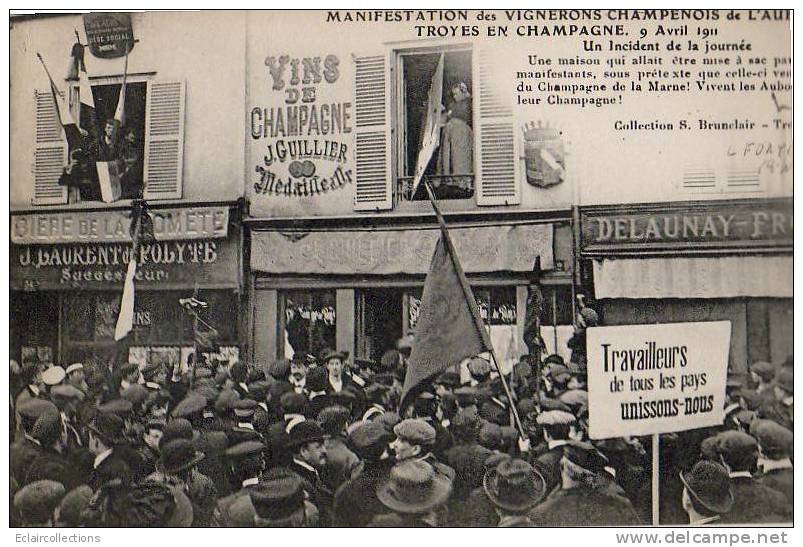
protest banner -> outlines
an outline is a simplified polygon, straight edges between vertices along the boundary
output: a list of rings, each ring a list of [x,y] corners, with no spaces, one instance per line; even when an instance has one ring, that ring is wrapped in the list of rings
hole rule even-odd
[[[590,435],[592,439],[667,433],[717,425],[722,423],[731,327],[730,321],[634,325],[589,328],[587,332]]]

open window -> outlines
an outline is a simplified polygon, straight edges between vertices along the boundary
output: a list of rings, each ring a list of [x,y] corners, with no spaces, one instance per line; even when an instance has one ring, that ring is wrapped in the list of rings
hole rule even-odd
[[[124,125],[114,124],[115,112],[122,85],[122,77],[90,79],[95,112],[81,111],[78,82],[70,85],[68,101],[72,115],[82,130],[86,132],[85,141],[77,150],[67,151],[66,138],[60,124],[57,111],[49,90],[37,91],[35,96],[37,133],[34,172],[33,204],[46,205],[104,201],[99,182],[97,161],[114,162],[113,176],[119,180],[120,191],[111,201],[144,197],[148,199],[179,199],[182,195],[184,108],[185,87],[183,82],[158,82],[142,76],[132,76],[126,83]]]
[[[512,87],[505,66],[491,51],[472,44],[451,44],[434,47],[386,47],[378,51],[354,56],[355,70],[355,149],[356,173],[354,211],[376,211],[392,209],[395,204],[426,199],[425,189],[421,186],[413,191],[416,169],[424,136],[435,134],[423,130],[437,117],[442,123],[437,134],[439,143],[428,158],[423,173],[438,199],[467,200],[480,206],[515,205],[521,203],[520,156],[512,105]],[[442,110],[430,103],[430,87],[440,89]]]
[[[424,170],[422,180],[429,182],[437,199],[468,199],[474,196],[474,122],[472,98],[472,52],[470,48],[465,49],[400,52],[398,56],[400,80],[399,85],[398,118],[398,173],[396,193],[400,201],[427,200],[425,189],[420,184],[413,194],[416,168],[419,162],[427,161],[422,157],[422,145],[429,115],[429,93],[431,86],[440,83],[440,113],[436,122],[439,126],[439,144],[431,154]]]

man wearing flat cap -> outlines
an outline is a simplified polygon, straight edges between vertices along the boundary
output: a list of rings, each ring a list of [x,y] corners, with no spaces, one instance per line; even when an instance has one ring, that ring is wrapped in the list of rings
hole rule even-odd
[[[722,463],[729,472],[734,494],[735,502],[728,514],[722,516],[722,522],[730,524],[748,524],[774,522],[785,522],[791,519],[791,507],[782,493],[762,484],[752,476],[757,467],[758,453],[758,443],[754,437],[741,431],[724,431],[718,435],[717,449]]]
[[[60,503],[66,492],[64,485],[59,482],[51,480],[40,480],[27,485],[22,488],[13,496],[13,508],[21,526],[34,527],[52,527],[54,523],[54,511]]]
[[[759,473],[757,478],[761,484],[783,493],[787,497],[788,507],[792,507],[794,492],[794,486],[793,481],[794,477],[793,464],[790,457],[793,450],[793,432],[777,423],[763,419],[756,419],[750,425],[750,434],[758,440],[760,455],[758,462]]]
[[[690,472],[680,474],[680,478],[683,485],[682,502],[683,507],[689,517],[689,525],[698,526],[713,523],[718,523],[722,516],[730,511],[734,502],[734,496],[727,470],[719,464],[704,460],[696,463]]]
[[[535,468],[546,479],[547,488],[550,492],[557,487],[561,479],[561,461],[564,455],[564,448],[576,434],[577,421],[574,415],[569,412],[558,410],[549,410],[539,414],[536,419],[536,423],[542,427],[544,440],[546,444],[546,451],[538,455],[532,463]]]
[[[436,431],[430,424],[421,419],[406,419],[397,424],[393,429],[397,439],[391,443],[390,447],[394,454],[397,462],[409,460],[415,460],[427,462],[434,468],[436,472],[445,476],[451,481],[455,476],[455,470],[440,462],[431,451],[436,441]]]
[[[212,525],[219,527],[253,527],[256,513],[250,498],[250,492],[259,482],[259,478],[265,469],[264,444],[257,441],[246,441],[229,447],[225,452],[225,456],[229,464],[229,471],[234,489],[234,493],[219,499],[213,512]]]
[[[763,417],[768,418],[777,422],[788,429],[793,429],[794,417],[793,395],[794,385],[793,370],[784,366],[777,374],[773,387],[773,398],[769,401],[764,403],[759,409],[759,414]]]
[[[640,520],[631,503],[607,475],[605,468],[608,464],[607,459],[590,444],[573,441],[564,446],[564,454],[561,460],[561,488],[553,492],[530,512],[530,517],[539,526],[627,526],[640,524]]]

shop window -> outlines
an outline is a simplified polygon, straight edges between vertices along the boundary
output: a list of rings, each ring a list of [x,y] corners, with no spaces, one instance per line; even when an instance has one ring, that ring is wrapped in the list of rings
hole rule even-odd
[[[573,296],[571,286],[541,286],[544,301],[541,312],[541,326],[548,326],[572,325],[574,321],[573,315],[574,311],[573,302]]]
[[[486,326],[491,327],[495,326],[516,325],[517,321],[516,294],[516,288],[512,287],[480,287],[472,289],[482,319]],[[410,289],[407,293],[408,300],[407,305],[407,330],[414,332],[420,312],[422,289]]]
[[[194,345],[193,316],[180,306],[179,299],[193,296],[192,291],[137,291],[135,300],[134,326],[130,341],[133,345],[184,345],[189,346]],[[81,344],[87,343],[114,343],[114,331],[119,314],[120,292],[94,292],[73,294],[65,297],[65,332],[69,341]],[[237,339],[237,300],[230,291],[199,291],[197,298],[207,303],[207,307],[198,313],[203,322],[198,327],[199,333],[208,333],[210,329],[205,323],[213,328],[217,334],[214,338],[217,344],[234,344]]]
[[[399,141],[400,159],[397,195],[400,201],[428,199],[424,188],[420,185],[413,195],[413,187],[418,164],[424,165],[422,146],[428,122],[439,124],[440,143],[426,163],[422,179],[428,181],[437,199],[466,199],[474,196],[474,146],[472,96],[472,73],[471,50],[457,51],[400,54],[402,99],[399,106]],[[441,81],[439,113],[436,120],[430,121],[432,114],[428,109],[428,96],[431,83]]]
[[[280,320],[284,346],[284,356],[290,358],[297,354],[318,356],[324,348],[336,348],[336,294],[334,290],[319,290],[317,291],[285,291],[280,293],[281,301],[281,315]]]
[[[34,162],[33,205],[47,205],[86,202],[111,202],[139,197],[150,199],[176,199],[182,196],[184,111],[184,82],[157,82],[140,77],[129,78],[126,85],[124,125],[114,124],[115,113],[121,88],[122,77],[99,78],[91,86],[95,111],[82,110],[78,83],[70,87],[68,101],[73,117],[86,134],[82,143],[69,151],[51,90],[36,91],[36,144]],[[112,144],[103,138],[107,134]]]

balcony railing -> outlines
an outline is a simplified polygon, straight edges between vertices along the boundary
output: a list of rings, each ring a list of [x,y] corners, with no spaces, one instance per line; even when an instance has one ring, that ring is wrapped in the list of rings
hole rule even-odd
[[[397,202],[407,202],[416,200],[427,199],[425,191],[421,186],[424,182],[429,182],[436,199],[467,199],[474,196],[474,173],[466,174],[442,175],[427,175],[423,177],[415,196],[413,195],[413,184],[415,177],[399,177],[396,182],[396,190]]]

